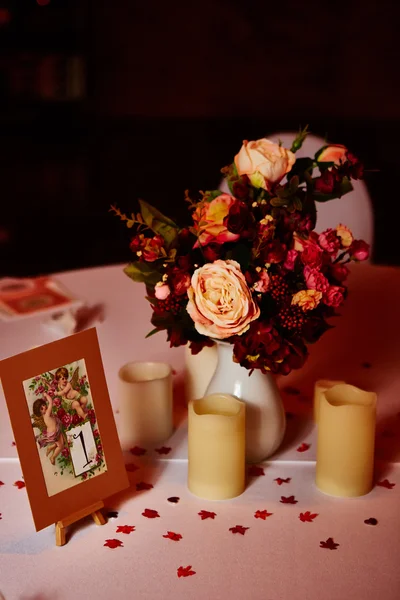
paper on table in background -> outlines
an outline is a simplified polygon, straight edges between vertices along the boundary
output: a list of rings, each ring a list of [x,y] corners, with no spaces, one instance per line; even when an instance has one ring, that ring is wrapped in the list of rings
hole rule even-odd
[[[12,279],[10,278],[0,279],[0,319],[7,321],[13,321],[17,320],[41,313],[49,313],[81,306],[83,302],[74,296],[61,284],[57,281],[49,277],[40,277],[28,279]]]

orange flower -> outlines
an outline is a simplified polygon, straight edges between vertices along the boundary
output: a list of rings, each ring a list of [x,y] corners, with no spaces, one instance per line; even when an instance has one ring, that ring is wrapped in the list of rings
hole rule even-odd
[[[350,247],[353,241],[353,237],[352,233],[348,227],[342,224],[339,224],[336,228],[336,233],[338,237],[339,237],[341,241],[341,247],[346,248]]]
[[[293,305],[297,305],[302,308],[303,311],[307,311],[315,309],[318,305],[322,298],[322,292],[312,289],[308,289],[306,290],[302,290],[293,295],[291,303]]]

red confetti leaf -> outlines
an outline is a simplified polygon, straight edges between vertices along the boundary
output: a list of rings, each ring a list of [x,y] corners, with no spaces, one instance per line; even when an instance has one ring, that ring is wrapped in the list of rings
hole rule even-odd
[[[303,443],[297,448],[297,452],[303,452],[307,451],[310,447],[310,444],[304,443]]]
[[[240,525],[236,525],[236,526],[229,529],[229,531],[230,531],[234,534],[238,533],[239,534],[244,535],[247,529],[248,531],[249,527],[244,527]]]
[[[14,483],[13,485],[15,486],[19,489],[25,488],[26,486],[24,482],[19,480],[15,482]]]
[[[280,502],[283,503],[291,504],[295,504],[299,501],[296,500],[294,495],[288,497],[282,496]]]
[[[163,538],[169,539],[174,541],[178,541],[182,539],[182,535],[181,534],[170,531],[168,531],[166,535],[163,535]]]
[[[2,513],[0,513],[0,521],[2,518]]]
[[[134,447],[133,447],[129,450],[131,454],[135,455],[136,456],[141,456],[145,454],[146,453],[146,449],[136,446]]]
[[[204,520],[209,518],[214,519],[215,519],[216,513],[205,510],[201,510],[198,514],[201,518],[201,520]]]
[[[131,463],[126,465],[125,464],[126,471],[129,472],[134,472],[140,468],[141,467],[139,467],[133,463]]]
[[[249,476],[263,476],[265,475],[264,470],[264,468],[256,465],[251,465],[250,467],[249,465],[247,472]]]
[[[254,515],[254,517],[259,519],[266,520],[266,518],[272,515],[274,513],[270,513],[266,510],[257,510]]]
[[[107,539],[105,543],[104,542],[104,546],[114,549],[118,547],[123,546],[123,542],[117,539]]]
[[[325,541],[320,541],[320,547],[323,548],[332,550],[336,550],[339,545],[339,544],[334,542],[333,538],[329,538]]]
[[[318,513],[310,513],[310,511],[306,511],[305,513],[300,513],[299,518],[302,522],[313,522],[313,521],[318,515]]]
[[[12,441],[11,446],[16,447],[16,442],[14,441]]]
[[[4,484],[1,480],[0,482],[0,486],[4,485]]]
[[[185,567],[181,566],[177,569],[177,574],[178,578],[191,576],[195,574],[196,574],[196,572],[192,570],[192,566],[190,565],[189,565]]]
[[[172,448],[163,446],[163,447],[154,450],[159,454],[162,455],[166,455],[170,453],[172,449]]]
[[[291,479],[290,477],[286,478],[281,478],[279,477],[273,480],[276,481],[279,486],[283,484],[284,483],[288,483],[292,480]]]
[[[139,491],[152,489],[154,487],[153,484],[142,482],[140,482],[136,484],[136,490]]]
[[[377,485],[388,489],[392,489],[396,484],[395,483],[391,483],[387,480],[389,479],[386,479],[382,481],[377,483]]]
[[[120,525],[122,526],[117,526],[116,533],[120,533],[129,534],[134,531],[135,531],[135,526],[125,525]]]
[[[155,518],[160,517],[158,511],[152,509],[148,509],[146,508],[142,514],[144,517],[151,518]]]

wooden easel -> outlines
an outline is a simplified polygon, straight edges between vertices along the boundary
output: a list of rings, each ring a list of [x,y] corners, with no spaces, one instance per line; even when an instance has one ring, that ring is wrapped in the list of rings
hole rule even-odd
[[[104,507],[103,501],[98,502],[78,511],[55,523],[56,545],[58,546],[62,546],[66,544],[66,527],[77,521],[82,519],[90,514],[97,525],[105,525],[106,520],[101,511]]]

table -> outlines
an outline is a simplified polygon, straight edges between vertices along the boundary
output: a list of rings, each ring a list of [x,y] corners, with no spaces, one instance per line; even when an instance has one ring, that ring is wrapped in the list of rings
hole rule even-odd
[[[206,502],[191,495],[186,488],[186,427],[183,407],[177,403],[177,430],[164,446],[172,450],[160,455],[150,447],[142,457],[126,453],[131,488],[105,502],[110,518],[104,527],[97,527],[88,519],[71,527],[71,539],[62,549],[54,546],[54,527],[35,533],[25,489],[12,484],[21,480],[21,472],[3,397],[0,393],[0,482],[0,588],[6,599],[68,600],[80,596],[85,598],[214,599],[307,600],[311,598],[366,600],[397,600],[400,596],[400,435],[400,321],[397,316],[397,305],[400,298],[400,269],[355,264],[350,280],[350,294],[336,328],[328,332],[311,350],[311,357],[303,369],[278,380],[289,418],[286,439],[277,454],[257,469],[250,469],[247,489],[241,497],[225,502]],[[311,419],[313,382],[318,378],[342,379],[378,393],[376,484],[370,495],[356,499],[338,499],[319,493],[314,484],[316,432]],[[56,278],[91,305],[103,302],[106,320],[97,327],[110,394],[118,426],[117,370],[126,361],[149,358],[169,361],[175,370],[176,396],[182,387],[184,367],[183,349],[169,349],[162,332],[146,340],[150,314],[142,286],[129,282],[119,265],[60,274]],[[0,323],[0,359],[55,339],[43,326],[43,316],[16,323]],[[339,545],[333,550],[319,546],[330,538]],[[104,545],[106,539],[117,540],[115,549]],[[195,570],[195,575],[178,577],[179,566],[183,575]],[[378,520],[376,526],[363,522],[371,518]],[[302,453],[297,450],[303,443],[310,447]],[[178,504],[167,501],[172,496],[179,497]],[[202,519],[200,512],[216,513]]]

